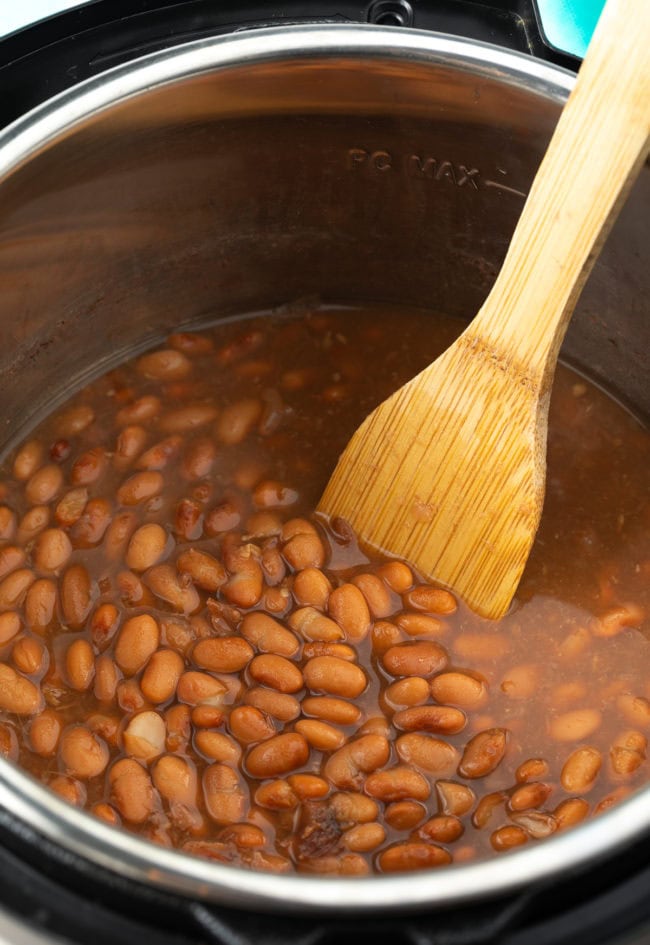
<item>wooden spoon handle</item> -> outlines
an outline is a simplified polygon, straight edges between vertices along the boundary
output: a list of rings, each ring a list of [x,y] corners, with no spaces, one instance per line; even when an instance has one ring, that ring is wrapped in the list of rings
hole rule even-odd
[[[647,153],[650,130],[650,0],[609,0],[601,17],[571,95],[559,121],[520,218],[505,261],[493,289],[467,334],[487,347],[489,356],[512,364],[523,378],[542,378],[550,385],[557,355],[577,298],[619,209]],[[607,108],[597,121],[592,116],[603,101]]]

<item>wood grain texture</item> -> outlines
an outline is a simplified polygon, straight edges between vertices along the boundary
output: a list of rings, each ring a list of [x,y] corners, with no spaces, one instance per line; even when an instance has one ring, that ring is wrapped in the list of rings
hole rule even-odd
[[[494,619],[508,611],[539,524],[544,494],[547,419],[551,385],[559,349],[577,298],[615,216],[648,152],[650,128],[650,4],[636,0],[609,0],[525,205],[502,269],[488,298],[469,328],[443,355],[379,407],[360,426],[342,456],[319,504],[319,512],[348,519],[366,545],[411,562],[426,575],[456,590],[476,612]]]

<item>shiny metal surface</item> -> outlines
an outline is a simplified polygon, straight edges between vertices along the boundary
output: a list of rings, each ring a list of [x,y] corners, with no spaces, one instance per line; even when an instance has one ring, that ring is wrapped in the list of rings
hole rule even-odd
[[[559,69],[482,44],[402,30],[329,26],[264,30],[179,47],[121,67],[61,95],[0,134],[0,446],[5,449],[37,416],[89,376],[176,328],[309,297],[327,301],[396,301],[467,316],[477,310],[498,269],[525,195],[573,78]],[[348,912],[444,907],[505,893],[586,867],[650,829],[650,789],[576,830],[493,861],[414,875],[350,880],[252,874],[162,849],[71,808],[4,760],[0,764],[0,804],[65,848],[124,876],[183,894],[243,908]],[[644,174],[591,279],[567,339],[565,353],[642,409],[648,409],[647,359],[650,337],[647,303],[648,174]]]

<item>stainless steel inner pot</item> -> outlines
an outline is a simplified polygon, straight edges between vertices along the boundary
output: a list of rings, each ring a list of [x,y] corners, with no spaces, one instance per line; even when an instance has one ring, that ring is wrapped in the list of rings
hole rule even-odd
[[[393,301],[469,317],[477,311],[497,272],[529,186],[574,78],[558,68],[487,45],[436,34],[371,27],[319,26],[261,30],[182,46],[118,67],[54,99],[0,133],[0,451],[6,449],[38,415],[94,374],[180,326],[312,297],[326,302]],[[643,790],[598,819],[540,845],[485,862],[412,875],[350,880],[252,874],[162,849],[73,809],[4,760],[0,764],[0,804],[64,847],[117,873],[182,894],[246,908],[300,910],[322,907],[349,912],[442,907],[505,893],[596,862],[650,829],[650,788]],[[648,243],[650,172],[645,168],[588,284],[565,342],[564,355],[644,413],[650,413],[647,354],[650,344]]]

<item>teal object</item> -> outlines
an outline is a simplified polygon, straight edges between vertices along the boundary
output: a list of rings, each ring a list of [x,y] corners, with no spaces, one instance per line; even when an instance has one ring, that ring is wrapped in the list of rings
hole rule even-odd
[[[537,0],[540,21],[544,35],[549,44],[560,50],[576,57],[583,58],[601,12],[605,4],[605,0]],[[641,0],[642,3],[649,0]]]

